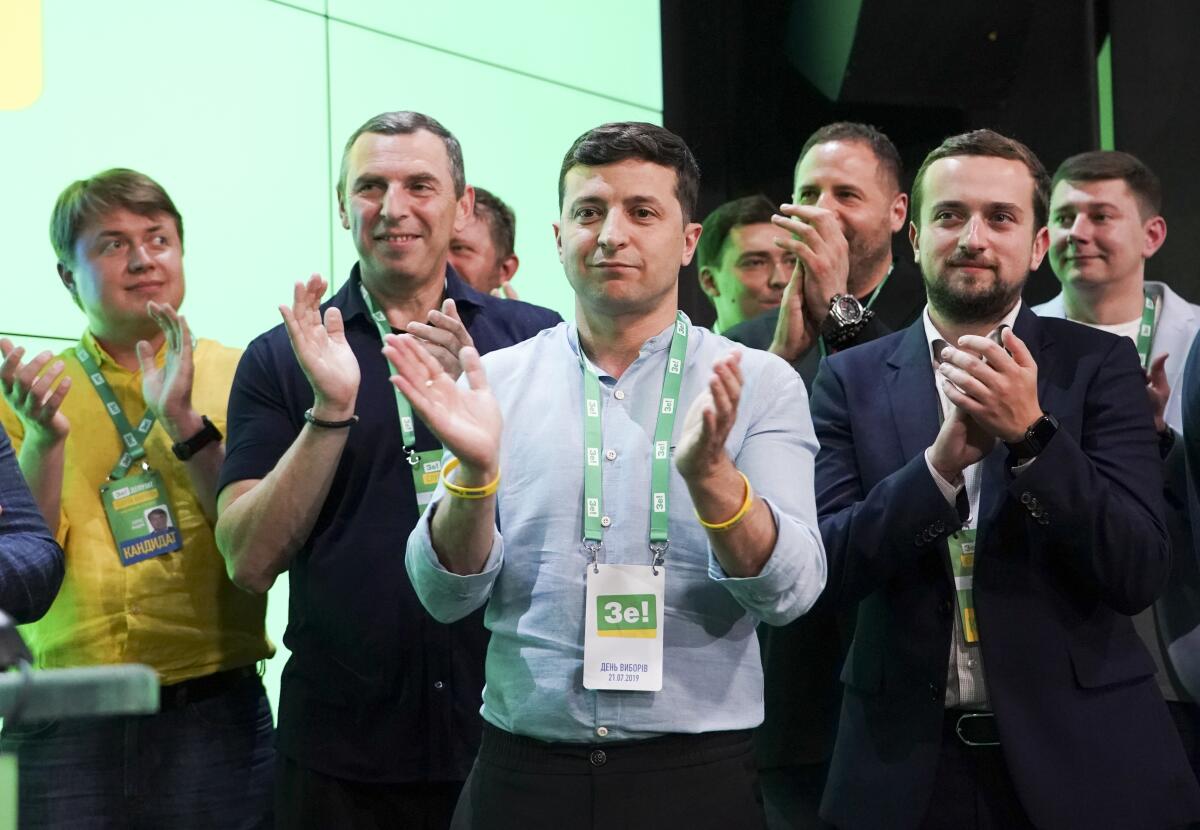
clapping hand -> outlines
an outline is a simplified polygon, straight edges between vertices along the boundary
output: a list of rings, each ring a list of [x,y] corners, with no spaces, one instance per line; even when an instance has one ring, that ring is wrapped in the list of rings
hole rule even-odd
[[[343,318],[337,307],[327,308],[323,322],[319,306],[327,287],[326,281],[318,274],[313,274],[306,283],[295,283],[292,307],[283,305],[279,307],[295,355],[314,392],[314,415],[325,420],[344,420],[353,416],[360,378],[358,362],[346,339]]]

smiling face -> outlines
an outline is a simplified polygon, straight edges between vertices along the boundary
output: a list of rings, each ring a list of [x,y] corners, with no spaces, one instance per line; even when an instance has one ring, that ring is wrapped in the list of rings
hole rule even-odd
[[[455,193],[449,157],[442,139],[427,130],[419,129],[412,133],[388,135],[367,132],[358,137],[347,156],[344,192],[339,197],[339,212],[343,226],[351,231],[359,257],[363,279],[368,285],[385,287],[396,282],[425,282],[443,278],[450,240],[457,226],[462,227],[471,213],[473,194],[469,187],[460,199]]]
[[[1143,279],[1145,260],[1157,251],[1165,237],[1165,223],[1159,215],[1143,219],[1137,198],[1122,178],[1080,182],[1060,181],[1052,191],[1050,214],[1050,264],[1063,286],[1100,287],[1136,282],[1140,286]]]
[[[920,211],[910,227],[910,237],[925,280],[930,304],[946,320],[963,325],[1001,319],[1017,301],[1030,271],[1039,265],[1047,247],[1046,228],[1038,228],[1034,216],[1034,180],[1024,162],[996,157],[963,155],[941,158],[929,165],[923,178]]]
[[[778,247],[774,241],[784,236],[780,229],[770,223],[754,223],[733,227],[728,234],[715,264],[701,270],[701,284],[715,306],[721,331],[726,331],[733,326],[780,305],[783,292],[795,268],[797,256]]]
[[[892,259],[891,236],[902,228],[907,210],[907,198],[885,172],[870,145],[863,141],[835,140],[814,145],[800,160],[795,171],[794,200],[797,204],[812,205],[833,211],[849,244],[851,290],[870,279]]]
[[[634,314],[647,316],[669,309],[672,315],[677,305],[678,270],[691,261],[702,227],[697,223],[685,223],[676,192],[676,173],[672,168],[639,159],[627,159],[613,164],[572,167],[564,177],[564,194],[561,220],[554,227],[559,256],[581,309],[607,316]]]
[[[178,309],[184,298],[182,247],[174,218],[163,213],[145,216],[117,207],[88,223],[77,234],[71,263],[59,263],[60,276],[87,317],[91,332],[102,339],[123,343],[156,336],[160,330],[147,314],[147,301],[167,303]]]

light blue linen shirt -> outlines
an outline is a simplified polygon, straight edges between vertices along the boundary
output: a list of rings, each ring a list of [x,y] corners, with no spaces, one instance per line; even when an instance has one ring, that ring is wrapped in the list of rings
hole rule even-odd
[[[565,322],[515,346],[490,353],[482,361],[504,417],[497,531],[482,573],[461,577],[443,569],[431,545],[429,522],[437,507],[429,509],[408,540],[406,566],[417,595],[435,619],[455,621],[488,602],[484,623],[491,632],[481,715],[490,723],[509,732],[548,741],[585,742],[752,728],[763,720],[763,677],[755,628],[760,620],[777,625],[789,622],[809,609],[825,585],[826,563],[816,516],[813,473],[817,445],[802,381],[782,359],[768,353],[743,349],[741,365],[745,382],[737,417],[726,445],[731,457],[771,508],[778,528],[777,544],[761,573],[753,578],[729,578],[723,571],[694,512],[686,485],[672,463],[665,600],[663,690],[656,692],[586,690],[582,683],[586,556],[581,547],[583,507],[583,389],[577,328]],[[603,514],[609,518],[600,562],[649,565],[650,480],[653,433],[673,325],[645,343],[633,364],[617,380],[592,365],[600,379],[603,433]],[[702,328],[692,327],[671,450],[679,440],[689,403],[706,389],[715,359],[739,346]],[[439,486],[433,505],[445,494]]]

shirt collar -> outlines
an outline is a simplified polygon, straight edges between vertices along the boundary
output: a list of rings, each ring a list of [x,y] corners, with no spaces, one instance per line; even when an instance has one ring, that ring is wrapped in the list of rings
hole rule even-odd
[[[674,320],[667,327],[646,341],[639,350],[639,360],[651,354],[669,349],[675,326]],[[577,357],[582,354],[579,342],[578,323],[567,326],[567,340],[572,351]],[[603,372],[596,367],[584,353],[582,356],[599,376],[606,376]],[[691,330],[692,326],[690,319],[684,312],[680,311],[679,313]]]
[[[129,374],[137,374],[122,366],[106,351],[96,339],[90,330],[85,330],[80,339],[80,344],[101,369],[108,369]],[[165,360],[166,342],[165,338],[156,354],[156,363],[161,366]]]
[[[928,351],[931,360],[935,363],[939,362],[934,354],[934,341],[941,341],[945,340],[936,328],[930,316],[928,302],[922,313],[922,319]],[[1012,327],[1019,313],[1023,301],[1019,300],[1000,322],[997,327],[1004,325]]]
[[[363,300],[360,288],[362,283],[360,263],[356,261],[351,270],[349,279],[343,290],[338,292],[340,299],[336,294],[331,303],[342,310],[344,319],[349,320],[355,317],[361,316],[370,321],[369,311]],[[486,296],[475,290],[460,277],[451,265],[447,262],[444,280],[443,293],[444,298],[453,299],[461,315],[465,308],[469,310],[483,305],[486,301]]]

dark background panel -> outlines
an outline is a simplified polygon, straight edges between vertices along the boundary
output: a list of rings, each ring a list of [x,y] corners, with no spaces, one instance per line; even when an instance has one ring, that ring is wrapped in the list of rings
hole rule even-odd
[[[1144,157],[1165,181],[1170,238],[1149,270],[1191,298],[1200,244],[1200,208],[1187,197],[1198,168],[1194,146],[1200,113],[1189,85],[1200,67],[1200,55],[1180,33],[1200,31],[1200,4],[1106,0],[995,0],[967,3],[945,0],[903,5],[879,0],[763,0],[753,3],[662,1],[664,124],[687,139],[701,165],[700,218],[724,201],[760,191],[780,203],[790,197],[795,156],[815,128],[835,120],[864,121],[883,129],[900,149],[909,180],[926,153],[949,134],[986,126],[1017,138],[1031,146],[1051,172],[1068,155],[1101,146],[1096,57],[1111,30],[1116,146]],[[698,322],[710,324],[714,316],[691,267],[682,276],[681,305]],[[1027,287],[1026,298],[1036,303],[1056,293],[1058,284],[1045,263]],[[906,238],[899,234],[894,244],[898,256],[912,256]]]

